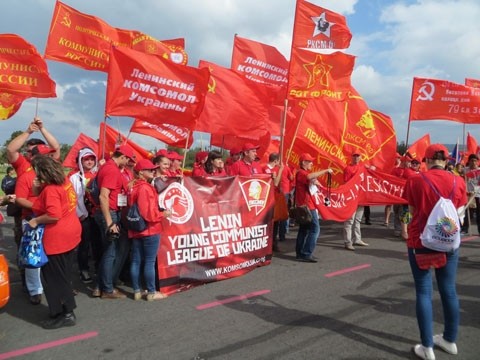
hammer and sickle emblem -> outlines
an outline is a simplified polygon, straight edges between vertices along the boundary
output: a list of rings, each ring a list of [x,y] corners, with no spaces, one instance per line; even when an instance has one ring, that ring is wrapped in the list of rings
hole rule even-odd
[[[62,19],[61,24],[62,24],[70,28],[71,27],[71,23],[70,14],[69,12],[65,12],[65,13]]]
[[[418,91],[419,95],[417,96],[416,101],[433,101],[433,95],[435,91],[435,85],[429,81],[425,81],[422,85]]]
[[[209,67],[210,77],[208,85],[208,92],[215,94],[216,84],[217,86],[215,78],[212,76],[211,75],[213,71],[213,68]]]

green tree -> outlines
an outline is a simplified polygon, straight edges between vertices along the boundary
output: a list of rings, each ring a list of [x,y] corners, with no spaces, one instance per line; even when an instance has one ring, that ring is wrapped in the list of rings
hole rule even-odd
[[[72,147],[71,145],[65,144],[61,144],[60,153],[60,158],[62,162],[70,151]]]
[[[0,163],[7,163],[6,150],[6,148],[11,141],[18,136],[24,132],[20,130],[16,130],[18,131],[15,131],[11,134],[9,139],[7,139],[0,150]]]

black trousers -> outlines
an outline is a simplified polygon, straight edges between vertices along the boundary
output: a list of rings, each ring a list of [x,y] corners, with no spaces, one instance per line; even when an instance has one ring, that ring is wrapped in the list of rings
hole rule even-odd
[[[76,308],[76,304],[71,283],[72,266],[75,258],[74,253],[74,249],[65,253],[53,255],[48,255],[49,262],[41,268],[44,291],[48,304],[51,317],[59,314],[71,312]]]

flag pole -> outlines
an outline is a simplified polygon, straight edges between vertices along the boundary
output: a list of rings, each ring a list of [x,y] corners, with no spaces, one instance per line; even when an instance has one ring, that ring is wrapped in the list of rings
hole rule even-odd
[[[102,150],[101,148],[102,159],[105,159],[105,154],[106,136],[106,132],[107,120],[108,116],[107,115],[104,117],[104,121],[103,132],[101,135],[103,137],[102,142]]]
[[[409,134],[410,128],[411,119],[412,111],[413,96],[414,96],[413,92],[415,80],[415,78],[413,79],[412,88],[411,101],[410,103],[409,116],[407,130],[405,146],[406,149],[408,149]]]
[[[280,162],[282,165],[283,161],[283,153],[284,145],[285,129],[287,116],[288,106],[288,99],[284,99],[284,109],[281,120],[280,129],[280,149],[279,147]]]

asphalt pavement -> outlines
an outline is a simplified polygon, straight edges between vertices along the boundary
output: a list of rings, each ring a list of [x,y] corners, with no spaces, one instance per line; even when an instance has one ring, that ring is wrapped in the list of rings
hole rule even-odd
[[[131,297],[120,300],[105,300],[89,297],[90,292],[75,273],[75,287],[80,292],[77,296],[77,326],[46,331],[38,325],[49,316],[45,298],[39,306],[30,305],[21,285],[15,262],[15,247],[10,223],[0,225],[0,252],[5,253],[10,261],[11,297],[7,306],[0,311],[0,359],[196,359],[363,359],[416,359],[410,348],[420,341],[416,320],[414,286],[407,259],[405,242],[393,234],[393,229],[383,226],[383,207],[372,207],[372,225],[362,225],[363,238],[370,246],[357,248],[355,252],[343,249],[342,224],[321,221],[321,232],[315,253],[319,263],[306,263],[295,261],[295,244],[296,228],[291,229],[285,242],[280,243],[281,252],[275,253],[271,265],[258,268],[244,276],[200,286],[155,302],[133,301]],[[480,335],[480,239],[476,234],[464,237],[461,248],[457,285],[461,309],[461,322],[458,342],[459,353],[455,358],[435,348],[436,359],[479,359],[480,353],[476,345]],[[435,291],[433,299],[434,305],[435,333],[442,333],[442,313],[439,295]],[[131,288],[119,287],[128,293]]]

